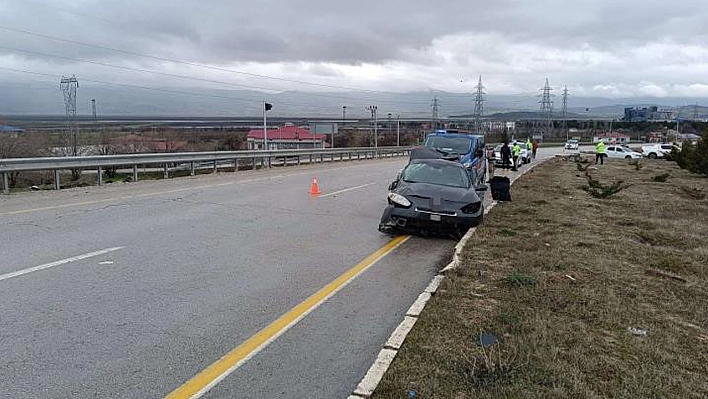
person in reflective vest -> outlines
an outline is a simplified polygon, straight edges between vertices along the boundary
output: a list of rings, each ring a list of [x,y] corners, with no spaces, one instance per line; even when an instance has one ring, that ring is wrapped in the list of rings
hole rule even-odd
[[[515,141],[512,149],[513,159],[513,166],[512,170],[516,171],[518,168],[518,163],[520,155],[522,149],[519,143]]]
[[[597,164],[599,159],[601,165],[605,164],[604,163],[604,157],[606,157],[606,146],[604,142],[605,141],[600,140],[596,145],[596,157],[595,164]]]
[[[532,159],[531,155],[533,152],[533,141],[532,143],[530,136],[528,139],[527,137],[526,147],[529,161]]]

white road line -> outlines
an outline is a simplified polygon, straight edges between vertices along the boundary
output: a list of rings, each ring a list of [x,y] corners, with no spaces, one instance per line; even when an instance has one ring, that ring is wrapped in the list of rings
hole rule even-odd
[[[342,193],[355,190],[366,187],[376,184],[377,183],[371,182],[373,183],[369,183],[362,185],[353,187],[340,190],[334,192],[319,196],[319,198],[324,198],[336,195]]]
[[[114,247],[88,253],[41,265],[13,272],[0,275],[0,281],[28,274],[34,272],[44,270],[50,268],[77,261],[101,255],[122,249],[123,247]]]

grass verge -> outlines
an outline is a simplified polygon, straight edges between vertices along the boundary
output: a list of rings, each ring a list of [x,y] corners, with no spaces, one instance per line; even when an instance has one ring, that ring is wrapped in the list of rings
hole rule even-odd
[[[592,179],[608,187],[622,182],[622,190],[601,198],[588,193],[588,179],[573,162],[555,159],[531,171],[512,186],[514,202],[497,205],[464,250],[461,268],[448,276],[427,307],[372,398],[425,398],[708,398],[708,199],[708,179],[687,173],[666,160],[647,161],[640,170],[624,161],[608,161],[601,168],[587,170]],[[479,344],[481,334],[493,334],[497,342],[485,347]],[[665,172],[671,179],[654,179]]]

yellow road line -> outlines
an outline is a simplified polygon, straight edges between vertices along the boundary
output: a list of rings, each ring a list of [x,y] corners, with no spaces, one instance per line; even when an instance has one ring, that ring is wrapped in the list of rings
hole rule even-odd
[[[370,267],[408,240],[409,236],[399,236],[378,250],[367,257],[355,266],[338,277],[333,281],[299,304],[232,350],[165,397],[165,399],[195,399],[200,397],[225,378],[252,357],[263,349],[298,322],[304,317],[334,295]]]

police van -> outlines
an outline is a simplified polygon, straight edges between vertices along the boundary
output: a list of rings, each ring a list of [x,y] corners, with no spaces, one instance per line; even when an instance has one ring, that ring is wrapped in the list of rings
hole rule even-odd
[[[481,134],[475,134],[462,131],[449,130],[437,130],[433,133],[427,135],[425,142],[425,146],[438,152],[441,153],[443,159],[454,160],[460,162],[468,171],[475,186],[483,185],[486,179],[487,161],[485,151],[485,137]]]

